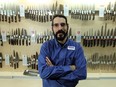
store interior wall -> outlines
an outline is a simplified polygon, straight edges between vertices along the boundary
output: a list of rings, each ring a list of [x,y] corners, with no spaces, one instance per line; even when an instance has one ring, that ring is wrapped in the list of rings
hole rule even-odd
[[[75,35],[77,31],[81,31],[82,37],[84,34],[84,33],[92,29],[94,30],[92,31],[96,31],[101,29],[102,25],[105,26],[105,23],[107,23],[107,29],[111,29],[116,27],[116,22],[112,22],[111,20],[107,21],[106,21],[97,14],[96,13],[95,20],[82,21],[82,20],[71,19],[71,18],[70,14],[67,18],[68,18],[69,27],[72,29],[72,34]],[[22,17],[20,22],[15,23],[15,22],[9,24],[9,23],[4,22],[0,22],[0,28],[2,32],[2,30],[10,33],[12,32],[12,28],[14,30],[17,28],[22,28],[26,29],[28,34],[30,34],[30,30],[32,30],[36,31],[36,34],[41,33],[42,33],[47,30],[51,31],[51,22],[43,23],[38,22],[30,20],[31,19],[25,19],[25,17]],[[5,54],[13,54],[13,50],[17,51],[19,54],[20,58],[22,58],[22,55],[26,55],[31,56],[31,55],[36,53],[37,51],[39,54],[40,49],[42,44],[33,43],[32,42],[30,46],[13,46],[8,44],[8,42],[4,42],[4,46],[0,46],[0,52],[4,53],[3,54],[3,59],[5,56]],[[84,51],[86,57],[88,58],[92,55],[91,54],[97,53],[96,52],[100,54],[110,54],[116,51],[116,48],[110,47],[104,47],[106,48],[98,47],[83,47]],[[22,65],[21,61],[20,63],[20,67],[19,68],[15,70],[8,65],[7,64],[6,66],[4,62],[3,68],[0,69],[0,71],[10,71],[12,72],[17,71],[21,71],[21,72],[25,70],[26,68],[27,70],[27,67]],[[20,4],[24,4],[25,6],[29,4],[25,1],[27,0],[19,0]],[[99,70],[95,70],[93,71],[88,69],[88,72],[92,72],[94,73],[99,72],[97,73],[101,72]],[[58,0],[58,3],[62,3],[60,4],[66,3],[66,0]],[[113,71],[108,71],[109,72],[115,72]],[[55,0],[53,0],[54,4],[55,2]],[[105,71],[103,71],[107,73],[107,71],[107,70]],[[67,0],[69,1],[71,0]],[[52,1],[50,2],[52,3]],[[96,8],[97,10],[97,7]]]

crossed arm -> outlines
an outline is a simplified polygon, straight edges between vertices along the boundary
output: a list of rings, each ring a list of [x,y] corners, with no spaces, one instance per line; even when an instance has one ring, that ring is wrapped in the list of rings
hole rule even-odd
[[[46,58],[46,64],[49,66],[55,66],[53,64],[47,56]],[[76,67],[75,65],[70,65],[71,70],[73,71],[77,68]]]
[[[64,80],[72,80],[70,81],[79,80],[86,79],[86,73],[87,75],[86,66],[86,60],[83,53],[82,49],[78,50],[80,51],[75,51],[78,53],[74,53],[78,55],[75,55],[76,60],[75,61],[75,65],[63,65],[65,66],[61,65],[57,66],[53,64],[49,57],[47,57],[48,53],[47,54],[45,47],[44,49],[42,48],[40,52],[40,54],[38,60],[38,65],[40,76],[41,78],[46,79],[55,79],[59,80],[57,79]]]

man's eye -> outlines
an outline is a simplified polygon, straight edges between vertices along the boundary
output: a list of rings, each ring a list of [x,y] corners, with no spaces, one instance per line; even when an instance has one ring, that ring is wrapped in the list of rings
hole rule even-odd
[[[65,23],[59,23],[61,24],[56,23],[52,25],[55,27],[58,27],[59,26],[63,27],[67,24]]]
[[[58,27],[60,25],[58,24],[54,24],[55,27]]]
[[[64,23],[59,24],[63,27],[67,24]]]

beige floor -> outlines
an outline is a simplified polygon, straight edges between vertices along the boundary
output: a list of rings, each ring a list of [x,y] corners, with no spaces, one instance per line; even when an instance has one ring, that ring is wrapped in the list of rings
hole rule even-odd
[[[37,77],[31,76],[27,76],[23,75],[23,72],[18,72],[20,73],[16,72],[15,73],[7,72],[0,72],[0,87],[42,87],[42,82],[40,77],[39,76]],[[79,82],[78,86],[75,87],[116,87],[116,73],[108,73],[110,74],[106,73],[108,74],[104,73],[100,74],[101,73],[90,73],[86,76],[88,76],[86,80],[83,80]]]
[[[39,79],[23,79],[19,78],[21,79],[0,79],[0,87],[42,87],[41,80]],[[80,81],[80,84],[79,82],[78,87],[116,87],[116,80],[83,80],[85,81]]]
[[[41,80],[35,79],[0,79],[0,87],[42,87]]]

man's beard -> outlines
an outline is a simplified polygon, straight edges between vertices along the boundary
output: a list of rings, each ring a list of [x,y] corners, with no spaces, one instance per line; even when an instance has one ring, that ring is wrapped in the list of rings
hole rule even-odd
[[[60,30],[55,33],[57,34],[54,34],[54,36],[58,41],[62,41],[66,38],[68,31],[66,32],[62,31],[64,30]]]

